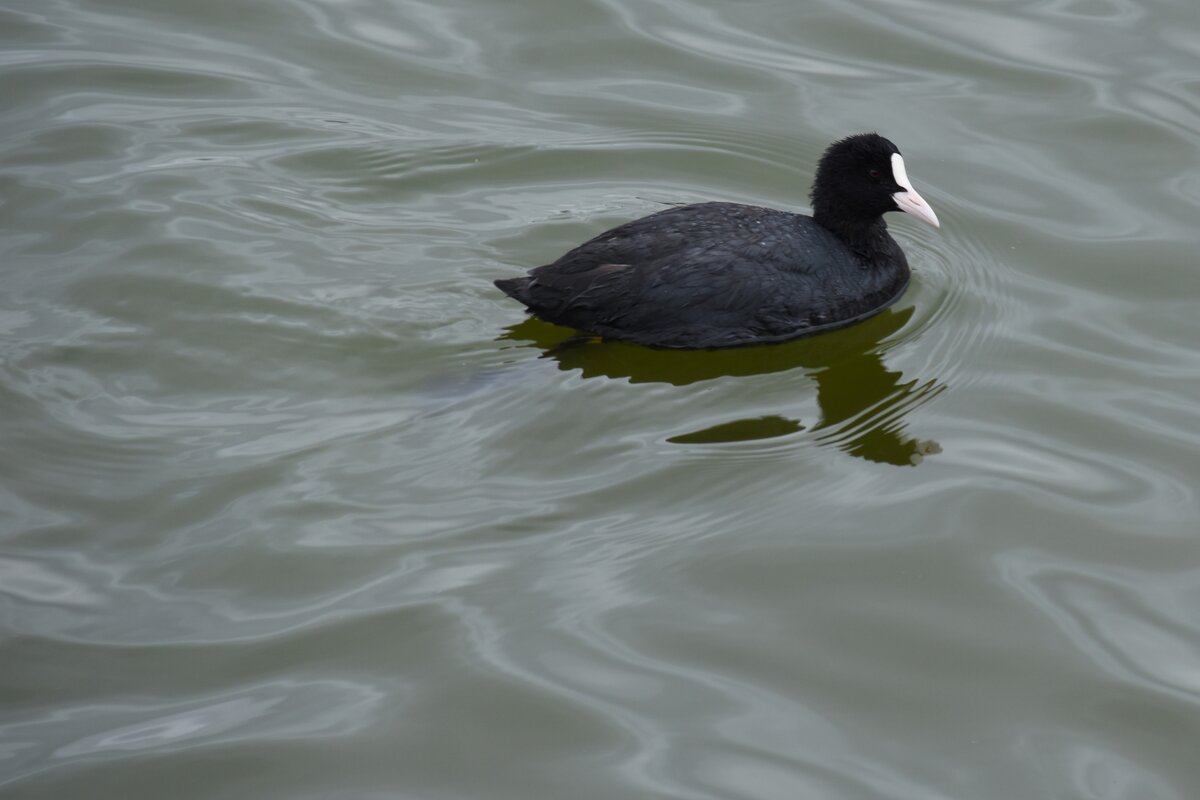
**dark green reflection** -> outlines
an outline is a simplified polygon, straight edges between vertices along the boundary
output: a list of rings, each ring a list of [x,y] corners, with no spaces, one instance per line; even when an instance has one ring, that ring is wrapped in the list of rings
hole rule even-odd
[[[941,450],[934,442],[917,440],[905,434],[904,417],[911,411],[944,388],[934,380],[904,382],[901,372],[888,370],[883,363],[883,341],[901,328],[913,314],[912,307],[884,312],[850,328],[792,342],[756,347],[698,351],[661,350],[619,342],[603,341],[531,317],[507,330],[501,338],[530,342],[565,370],[579,370],[584,377],[604,376],[634,382],[664,382],[680,386],[722,377],[764,374],[800,368],[807,370],[817,384],[822,420],[811,428],[820,443],[832,444],[849,453],[876,462],[904,465],[919,463],[924,455]],[[670,438],[675,443],[708,443],[742,441],[788,435],[804,429],[800,422],[783,416],[771,415],[734,421]]]
[[[761,416],[763,417],[742,419],[724,423],[697,431],[668,438],[668,442],[683,444],[696,444],[747,441],[785,436],[804,429],[799,421],[776,415]]]

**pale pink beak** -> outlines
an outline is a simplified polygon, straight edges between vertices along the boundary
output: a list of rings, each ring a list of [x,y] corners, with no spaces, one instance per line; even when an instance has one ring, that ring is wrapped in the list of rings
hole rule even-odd
[[[907,176],[903,157],[898,153],[894,153],[891,157],[895,182],[902,187],[902,191],[895,193],[891,196],[899,209],[936,228],[940,228],[940,223],[935,213],[926,201],[916,192]]]

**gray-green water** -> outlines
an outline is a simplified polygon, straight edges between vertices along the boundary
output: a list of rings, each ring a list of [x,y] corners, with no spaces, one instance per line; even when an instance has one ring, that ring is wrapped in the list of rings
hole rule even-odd
[[[0,276],[0,795],[17,798],[907,798],[1200,798],[1200,263],[1200,18],[1193,0],[858,1],[570,0],[9,1],[0,9]],[[608,226],[683,200],[722,199],[804,209],[814,159],[832,138],[876,128],[903,148],[913,180],[944,221],[940,232],[897,217],[891,225],[917,271],[912,289],[892,311],[855,329],[780,347],[716,353],[666,353],[604,343],[554,349],[570,333],[532,321],[491,286]]]

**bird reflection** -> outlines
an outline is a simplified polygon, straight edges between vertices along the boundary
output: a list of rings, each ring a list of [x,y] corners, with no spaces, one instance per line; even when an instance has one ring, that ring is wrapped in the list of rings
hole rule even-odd
[[[901,372],[887,369],[883,360],[884,340],[903,327],[912,315],[914,308],[886,311],[847,329],[780,344],[719,350],[659,350],[621,342],[603,341],[531,317],[507,330],[501,338],[528,342],[544,351],[543,357],[555,359],[562,370],[579,370],[584,377],[604,376],[636,383],[663,382],[679,386],[722,377],[765,374],[800,368],[807,370],[815,382],[822,419],[809,429],[819,443],[833,445],[852,455],[875,462],[902,465],[919,464],[925,455],[941,451],[936,442],[913,438],[905,433],[906,415],[945,388],[934,380],[904,380]],[[672,437],[669,441],[684,444],[736,442],[790,435],[805,429],[801,422],[778,414],[730,421],[716,426]]]

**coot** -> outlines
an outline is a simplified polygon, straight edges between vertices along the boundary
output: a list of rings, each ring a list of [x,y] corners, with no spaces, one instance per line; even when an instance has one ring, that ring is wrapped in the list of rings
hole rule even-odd
[[[882,214],[900,210],[938,228],[936,214],[910,184],[902,155],[891,141],[873,132],[848,137],[831,144],[819,161],[811,194],[813,216],[735,203],[709,202],[671,208],[608,230],[525,276],[496,280],[495,285],[544,320],[607,338],[666,348],[713,348],[782,341],[848,325],[880,312],[900,296],[911,278],[905,254],[888,233]]]

